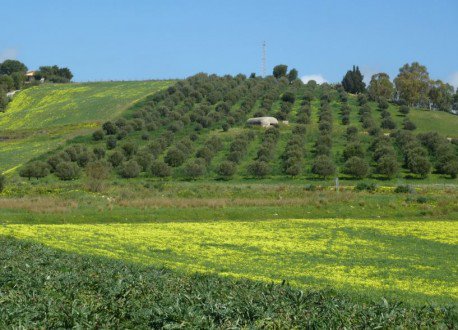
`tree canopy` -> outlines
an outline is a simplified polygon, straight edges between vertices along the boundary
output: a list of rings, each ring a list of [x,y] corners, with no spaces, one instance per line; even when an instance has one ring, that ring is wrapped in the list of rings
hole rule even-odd
[[[352,70],[347,71],[342,81],[342,85],[345,91],[353,94],[362,93],[365,91],[365,84],[363,81],[364,76],[361,73],[358,66],[353,66]]]
[[[377,73],[372,76],[370,83],[368,87],[368,94],[370,99],[376,101],[383,99],[391,99],[394,91],[394,87],[392,82],[391,82],[388,74],[384,73]]]
[[[15,60],[11,60],[9,59],[4,61],[4,62],[0,64],[0,74],[5,75],[10,75],[16,72],[18,72],[25,73],[28,69],[22,62]]]

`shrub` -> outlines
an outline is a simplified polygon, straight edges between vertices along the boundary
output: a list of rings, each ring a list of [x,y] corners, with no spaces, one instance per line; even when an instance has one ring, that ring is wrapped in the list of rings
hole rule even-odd
[[[38,179],[44,177],[45,177],[50,174],[49,166],[47,163],[40,161],[36,161],[27,164],[20,169],[19,174],[21,177],[25,177],[29,179],[29,181],[32,177]]]
[[[229,179],[230,178],[235,174],[236,170],[236,166],[234,162],[230,161],[224,161],[218,166],[217,171],[218,175],[223,178],[225,179]]]
[[[94,147],[93,152],[94,156],[99,160],[105,157],[106,152],[104,151],[106,150],[100,147]]]
[[[381,123],[381,127],[384,129],[395,129],[396,127],[396,123],[389,117],[385,118],[384,118]]]
[[[0,191],[1,193],[4,189],[6,184],[6,178],[4,174],[0,174]]]
[[[406,105],[402,105],[399,109],[399,112],[404,115],[406,115],[410,112],[410,108]]]
[[[384,110],[388,109],[389,105],[388,101],[385,99],[380,99],[378,102],[378,108],[382,110]]]
[[[170,176],[171,174],[171,169],[167,164],[162,161],[153,161],[152,165],[151,166],[151,174],[156,177],[161,177],[161,178]]]
[[[205,174],[206,168],[204,161],[200,161],[199,159],[196,159],[184,165],[184,173],[187,178],[191,179],[195,179]]]
[[[384,154],[386,155],[382,156],[378,159],[377,166],[377,172],[380,174],[384,175],[388,178],[393,178],[398,173],[399,169],[399,165],[396,156],[392,154]]]
[[[312,173],[313,173],[322,177],[325,179],[330,176],[335,174],[336,170],[336,168],[331,158],[330,157],[325,155],[321,155],[321,156],[316,157],[312,165]]]
[[[177,167],[184,163],[184,162],[186,158],[185,154],[180,150],[175,147],[170,149],[169,149],[167,153],[164,158],[165,164],[166,162],[169,166],[176,167]]]
[[[270,173],[270,167],[268,163],[264,161],[253,161],[248,167],[248,173],[253,176],[260,178],[264,177]]]
[[[427,177],[431,170],[431,164],[427,158],[426,156],[420,155],[416,153],[414,153],[409,157],[408,168],[412,173],[417,174],[418,174],[423,178]]]
[[[143,171],[147,171],[151,164],[153,159],[152,154],[146,149],[142,149],[137,153],[135,157],[135,161],[140,165]]]
[[[101,130],[95,130],[97,131],[93,132],[92,136],[94,141],[96,141],[103,140],[104,136],[104,132]]]
[[[414,130],[416,129],[416,125],[411,121],[409,119],[405,119],[403,122],[403,128],[406,130]]]
[[[120,175],[124,178],[133,178],[137,177],[140,173],[141,169],[140,165],[134,160],[130,160],[123,163],[122,164],[120,170]]]
[[[224,132],[225,132],[229,131],[230,127],[230,125],[226,122],[227,123],[223,123],[222,128]]]
[[[295,101],[295,95],[293,93],[289,92],[285,92],[282,96],[281,99],[283,102],[294,103]]]
[[[354,142],[356,143],[351,143],[347,145],[343,152],[343,156],[344,160],[347,160],[353,157],[360,157],[360,158],[364,157],[364,152],[360,143]]]
[[[394,190],[395,193],[413,193],[416,191],[409,185],[398,185]]]
[[[458,174],[458,161],[456,160],[451,160],[447,162],[446,162],[443,167],[444,173],[450,175],[450,177],[454,179],[457,178]]]
[[[422,204],[424,204],[428,202],[428,198],[424,196],[420,196],[416,199],[417,203]]]
[[[360,106],[365,105],[368,101],[367,96],[363,94],[359,94],[357,98],[358,103]]]
[[[361,179],[367,176],[369,172],[369,167],[365,160],[359,157],[353,156],[347,160],[344,167],[344,171],[345,173],[354,177],[358,179]]]
[[[377,188],[377,185],[374,183],[359,182],[355,187],[355,190],[360,191],[364,191],[375,192]]]
[[[113,135],[117,133],[117,128],[112,122],[108,121],[109,122],[105,122],[102,126],[103,131],[104,130],[107,135]]]
[[[108,158],[109,163],[110,162],[113,167],[116,167],[120,165],[124,159],[124,157],[122,153],[118,151],[114,151]]]
[[[108,138],[106,142],[106,146],[108,150],[111,150],[115,148],[117,144],[117,139],[115,137],[112,136],[108,137]]]
[[[125,156],[128,158],[132,157],[137,151],[137,147],[134,143],[130,142],[126,142],[128,143],[123,144],[121,148],[123,151]]]
[[[80,174],[80,169],[76,163],[72,162],[60,162],[56,167],[56,169],[54,173],[59,179],[67,181],[69,180],[73,180],[79,178]]]
[[[85,169],[87,180],[87,187],[89,191],[95,192],[99,192],[103,190],[104,186],[104,181],[110,176],[111,164],[104,160],[99,160],[92,162],[88,163]]]

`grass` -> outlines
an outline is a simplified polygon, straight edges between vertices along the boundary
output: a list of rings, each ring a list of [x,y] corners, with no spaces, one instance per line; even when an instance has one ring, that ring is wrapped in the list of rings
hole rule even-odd
[[[2,294],[0,302],[0,328],[133,328],[137,329],[158,328],[174,329],[179,328],[346,328],[453,328],[456,323],[456,311],[451,308],[428,306],[417,307],[386,299],[359,300],[331,290],[298,290],[285,285],[245,280],[237,280],[211,275],[185,274],[101,258],[67,253],[38,244],[0,237],[0,243],[2,247],[0,275],[0,290]]]
[[[450,304],[458,300],[458,282],[457,269],[452,260],[456,260],[458,240],[456,235],[458,224],[454,221],[364,220],[342,219],[285,219],[258,221],[215,221],[152,223],[32,225],[11,224],[0,228],[0,234],[37,242],[69,252],[101,256],[187,272],[213,273],[236,278],[246,278],[266,282],[286,280],[292,285],[301,289],[331,287],[343,292],[378,298],[387,297],[419,304],[429,303]]]
[[[170,85],[170,81],[136,81],[130,82],[75,83],[69,84],[47,84],[24,90],[17,94],[7,108],[5,113],[0,113],[0,172],[11,173],[26,161],[53,150],[75,136],[89,134],[101,125],[99,124],[106,120],[118,117],[135,103],[146,96]]]

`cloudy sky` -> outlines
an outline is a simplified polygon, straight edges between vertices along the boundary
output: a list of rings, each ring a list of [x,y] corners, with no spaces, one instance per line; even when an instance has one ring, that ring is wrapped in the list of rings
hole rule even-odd
[[[126,1],[118,0],[40,1],[25,0],[4,2],[1,10],[10,14],[2,16],[2,32],[0,36],[0,60],[15,58],[24,62],[30,69],[55,64],[72,68],[76,81],[181,78],[200,72],[223,74],[261,72],[261,45],[264,40],[267,44],[267,67],[269,73],[274,65],[282,63],[298,69],[301,77],[322,81],[337,82],[353,64],[358,65],[367,78],[378,72],[387,72],[392,78],[406,62],[418,61],[428,67],[431,77],[458,84],[458,44],[455,36],[458,30],[458,0],[427,1],[417,0],[354,1],[313,1],[233,0],[229,1],[141,0]]]

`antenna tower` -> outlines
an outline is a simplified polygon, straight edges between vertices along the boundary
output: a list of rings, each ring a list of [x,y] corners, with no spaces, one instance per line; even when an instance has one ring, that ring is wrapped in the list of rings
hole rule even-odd
[[[262,46],[262,68],[261,72],[263,78],[264,77],[266,76],[266,43],[267,42],[263,41]]]

